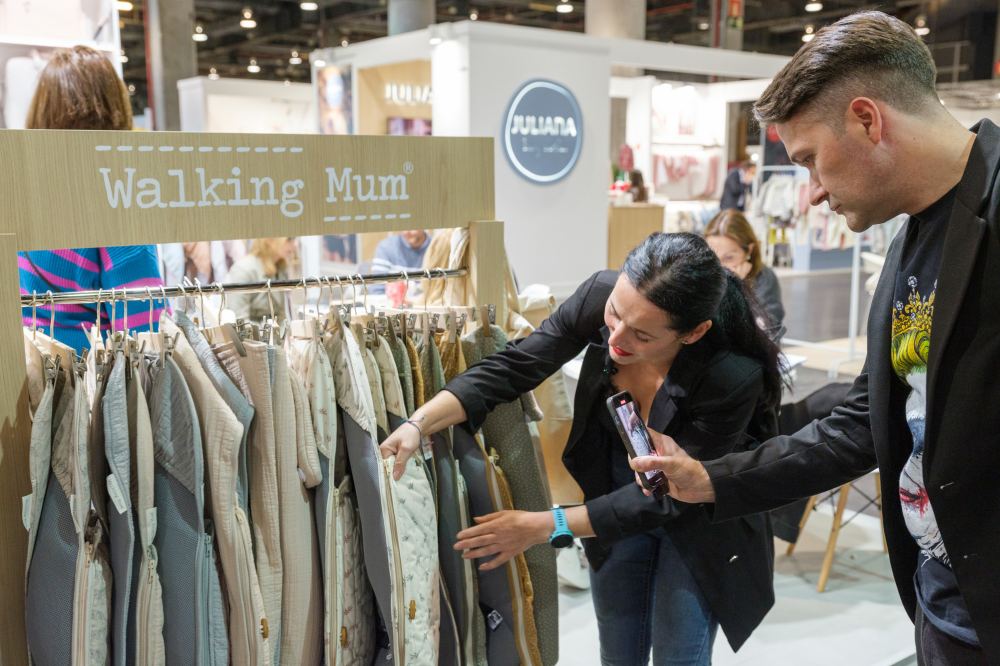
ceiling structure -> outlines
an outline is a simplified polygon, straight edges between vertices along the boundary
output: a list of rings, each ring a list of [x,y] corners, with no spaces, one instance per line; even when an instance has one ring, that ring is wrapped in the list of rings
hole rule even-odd
[[[314,3],[302,3],[298,0],[194,0],[195,15],[192,19],[192,37],[198,29],[205,39],[196,42],[199,74],[305,82],[310,80],[308,53],[315,48],[343,45],[387,35],[387,0],[318,0]],[[977,0],[889,0],[882,2],[835,0],[744,0],[743,50],[791,55],[803,44],[803,36],[859,9],[880,9],[930,31],[924,37],[937,60],[942,82],[954,82],[991,76],[998,2]],[[556,10],[560,0],[437,0],[435,20],[439,23],[469,19],[576,32],[584,31],[584,0],[569,0],[574,10],[565,14]],[[713,1],[725,7],[725,0],[647,0],[646,40],[708,46],[710,39],[709,23]],[[141,113],[146,104],[145,29],[142,2],[136,1],[132,10],[121,12],[124,78],[133,94],[134,111]],[[247,10],[256,24],[253,28],[240,27]],[[252,59],[260,71],[247,71]]]

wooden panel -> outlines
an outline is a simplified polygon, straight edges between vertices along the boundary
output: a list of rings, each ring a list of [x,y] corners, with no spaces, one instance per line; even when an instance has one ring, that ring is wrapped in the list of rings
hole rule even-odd
[[[472,259],[470,269],[470,278],[473,300],[469,305],[497,305],[497,322],[502,326],[506,319],[505,277],[506,263],[504,244],[503,223],[498,221],[478,221],[470,223],[470,255]]]
[[[398,104],[387,98],[386,85],[410,86],[412,90],[431,86],[431,63],[425,60],[416,60],[358,70],[358,133],[364,135],[386,135],[388,118],[395,117],[432,120],[432,106],[428,104]]]
[[[663,230],[664,206],[649,204],[636,204],[627,206],[610,206],[608,220],[608,268],[619,270],[629,252],[652,233]]]
[[[21,520],[21,497],[30,493],[28,458],[31,426],[28,407],[25,364],[18,289],[6,288],[0,291],[0,334],[2,341],[0,345],[0,432],[0,588],[3,592],[0,615],[0,664],[27,664],[24,617],[24,584],[27,534]],[[18,272],[16,256],[17,241],[12,234],[1,234],[0,242],[0,279],[4,285],[18,285]]]
[[[475,219],[494,218],[492,139],[289,135],[266,135],[0,130],[0,154],[18,169],[7,169],[0,181],[0,200],[6,205],[0,231],[17,231],[21,250],[124,245],[187,241],[460,227]]]

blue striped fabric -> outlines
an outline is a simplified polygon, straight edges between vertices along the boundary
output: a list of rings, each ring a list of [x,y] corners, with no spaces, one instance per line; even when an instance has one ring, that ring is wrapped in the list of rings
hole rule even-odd
[[[150,287],[155,297],[157,288],[163,284],[155,245],[36,251],[18,253],[20,292],[23,296],[36,293],[41,303],[46,292]],[[83,328],[90,329],[97,322],[98,312],[96,304],[55,306],[55,326],[54,334],[48,330],[50,321],[50,306],[38,305],[37,310],[37,322],[38,328],[78,351],[89,348],[89,340]],[[101,306],[101,332],[111,332],[113,315],[116,331],[126,327],[138,331],[149,330],[149,301],[132,301],[128,307],[128,320],[124,320],[126,308],[123,303],[116,303],[114,313],[107,302]],[[22,309],[22,320],[25,327],[33,324],[31,306]],[[153,321],[158,321],[164,303],[159,299],[154,299]]]

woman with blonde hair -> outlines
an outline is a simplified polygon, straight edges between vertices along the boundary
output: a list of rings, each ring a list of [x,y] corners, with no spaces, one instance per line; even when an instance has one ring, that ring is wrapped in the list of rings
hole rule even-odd
[[[132,130],[132,115],[128,92],[107,56],[89,47],[78,46],[68,49],[55,51],[41,74],[29,111],[26,124],[27,129],[94,130]],[[20,289],[22,294],[85,290],[155,287],[163,285],[155,245],[140,245],[102,248],[84,248],[22,252],[18,256]],[[148,330],[149,312],[143,304],[133,304],[132,313],[126,322],[124,303],[102,304],[38,306],[37,326],[59,341],[77,350],[90,348],[90,337],[80,325],[91,326],[98,321],[101,333],[114,329]],[[30,312],[25,310],[24,325],[36,324]],[[53,330],[49,331],[50,307],[55,309]],[[153,316],[158,317],[161,308],[154,308]]]
[[[295,237],[258,238],[252,241],[248,255],[234,264],[230,270],[226,282],[231,283],[264,282],[268,280],[279,280],[288,278],[291,266],[297,258],[297,245]],[[257,293],[233,293],[227,296],[228,307],[240,318],[254,320],[270,317],[272,312],[277,319],[284,319],[286,314],[283,300],[272,292],[265,291]]]
[[[703,234],[707,242],[719,259],[721,264],[746,282],[768,320],[761,327],[768,331],[781,331],[785,313],[781,298],[780,284],[773,270],[762,262],[760,244],[750,223],[742,213],[734,208],[720,211],[709,223]]]

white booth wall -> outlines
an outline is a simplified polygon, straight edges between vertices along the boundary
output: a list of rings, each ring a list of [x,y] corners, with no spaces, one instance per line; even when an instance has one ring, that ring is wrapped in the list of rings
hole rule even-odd
[[[541,283],[549,285],[556,297],[565,297],[590,274],[605,267],[607,259],[608,190],[612,166],[609,153],[612,96],[629,97],[627,141],[643,146],[636,156],[637,167],[651,174],[651,91],[658,81],[649,75],[629,80],[611,78],[611,64],[692,74],[710,74],[759,79],[773,76],[787,61],[786,57],[635,40],[597,38],[583,34],[480,22],[467,21],[434,25],[422,30],[314,52],[309,57],[314,68],[329,65],[359,69],[386,64],[430,58],[433,95],[433,134],[437,136],[480,136],[494,139],[496,214],[505,224],[507,254],[520,284]],[[501,150],[502,118],[512,98],[523,83],[533,79],[550,79],[568,88],[578,100],[583,119],[582,151],[574,169],[562,181],[546,185],[530,182],[516,173]],[[697,86],[722,143],[726,119],[726,104],[763,88],[766,82],[757,80]],[[363,110],[354,105],[355,123]]]
[[[495,139],[494,157],[497,217],[505,222],[506,245],[509,259],[520,284],[539,283],[548,284],[557,296],[565,296],[597,269],[603,268],[607,254],[607,189],[610,178],[608,147],[610,139],[610,102],[607,90],[611,64],[607,48],[581,35],[481,23],[465,22],[452,25],[451,36],[435,47],[432,56],[432,83],[435,95],[433,129],[436,136],[487,136]],[[539,78],[552,80],[568,88],[575,96],[583,113],[582,148],[576,167],[562,180],[551,184],[532,183],[516,173],[503,153],[500,139],[504,113],[514,93],[526,81]]]

